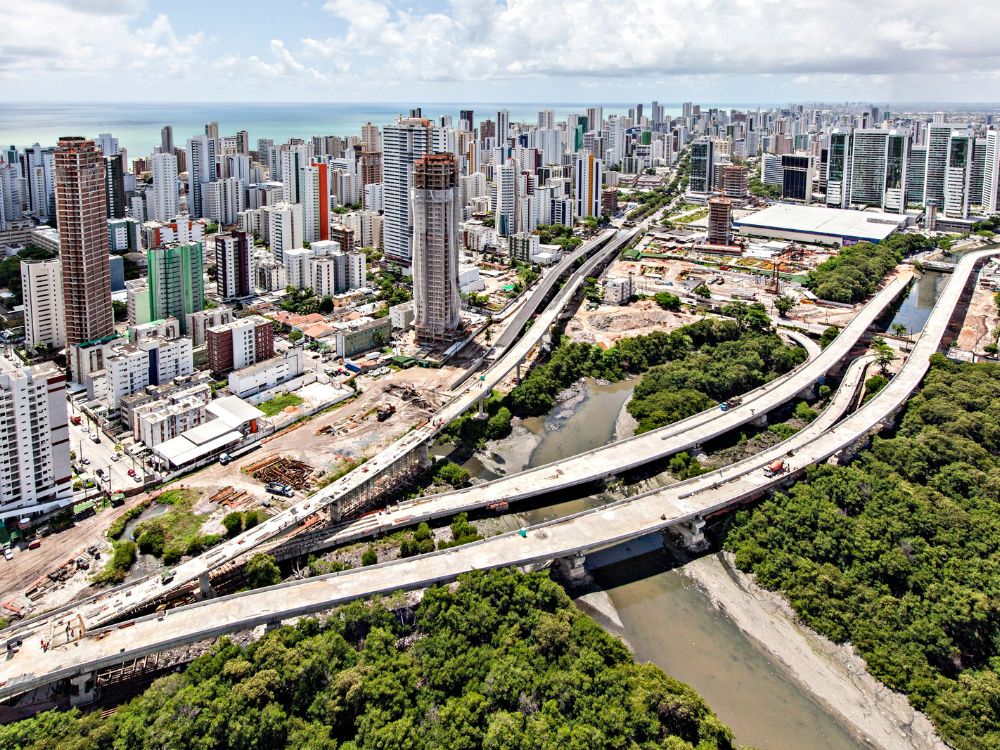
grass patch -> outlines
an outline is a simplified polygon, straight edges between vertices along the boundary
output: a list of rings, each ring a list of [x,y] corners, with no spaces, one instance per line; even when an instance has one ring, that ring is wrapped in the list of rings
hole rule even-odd
[[[123,582],[137,557],[137,547],[135,543],[128,541],[114,543],[112,556],[103,570],[91,578],[96,585],[110,584],[118,584]]]
[[[140,552],[162,559],[165,564],[175,564],[185,555],[194,555],[222,541],[222,535],[204,535],[199,531],[206,517],[193,512],[192,508],[199,495],[195,490],[184,490],[173,490],[163,493],[157,498],[157,502],[170,506],[170,510],[155,518],[144,521],[136,526],[134,534]]]
[[[286,408],[290,406],[297,406],[304,403],[303,399],[297,395],[289,393],[285,393],[260,404],[258,408],[265,413],[266,416],[271,417],[275,416],[280,413]]]

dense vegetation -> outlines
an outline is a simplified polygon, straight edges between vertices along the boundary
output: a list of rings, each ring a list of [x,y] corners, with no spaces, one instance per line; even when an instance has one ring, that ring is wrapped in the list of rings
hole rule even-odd
[[[633,416],[640,420],[640,430],[647,430],[692,414],[758,385],[793,368],[805,358],[804,349],[784,345],[779,336],[769,331],[770,321],[760,304],[735,303],[724,310],[736,319],[705,318],[667,333],[660,331],[619,340],[610,348],[562,339],[547,362],[537,366],[505,397],[493,395],[483,404],[489,420],[476,419],[474,410],[451,424],[445,433],[451,440],[473,449],[485,440],[505,437],[510,431],[510,418],[543,415],[551,410],[559,393],[584,376],[616,382],[628,374],[640,374],[664,364],[643,376],[628,407]]]
[[[754,572],[762,586],[783,591],[804,622],[838,642],[849,641],[865,658],[872,673],[891,687],[905,692],[915,706],[927,712],[947,742],[962,750],[982,750],[1000,747],[1000,421],[1000,367],[990,364],[958,365],[937,354],[920,393],[910,401],[894,436],[877,440],[851,467],[818,466],[787,494],[778,495],[752,511],[740,512],[726,542],[741,568]]]
[[[563,251],[570,251],[576,248],[583,242],[582,238],[573,234],[573,228],[569,226],[559,225],[539,224],[534,232],[535,234],[539,235],[539,243],[546,245],[559,245]]]
[[[674,339],[656,361],[647,361],[652,367],[637,384],[627,408],[630,414],[639,422],[636,432],[643,432],[672,423],[712,407],[717,403],[752,389],[791,369],[804,360],[805,352],[801,348],[785,345],[779,336],[769,329],[769,322],[754,305],[745,306],[745,315],[734,320],[708,319],[679,329],[668,335]]]
[[[140,552],[160,558],[168,565],[178,562],[183,556],[198,554],[223,540],[220,534],[202,534],[200,530],[206,516],[193,513],[193,506],[199,495],[196,491],[179,489],[161,493],[156,499],[157,503],[171,506],[167,512],[139,523],[135,528],[133,534]]]
[[[929,242],[922,234],[896,234],[877,244],[862,242],[842,248],[839,253],[810,271],[805,285],[821,299],[845,303],[859,302],[874,292],[882,278],[898,264],[905,255],[928,246]]]
[[[272,632],[245,649],[225,639],[181,673],[161,678],[141,695],[109,717],[53,712],[0,728],[0,746],[13,750],[154,750],[287,748],[291,750],[421,750],[425,748],[512,750],[533,748],[600,749],[724,750],[733,747],[732,735],[695,693],[651,664],[635,664],[625,646],[572,606],[566,594],[544,574],[525,575],[507,570],[465,575],[457,588],[437,587],[428,590],[415,612],[354,602],[322,625],[310,618]]]

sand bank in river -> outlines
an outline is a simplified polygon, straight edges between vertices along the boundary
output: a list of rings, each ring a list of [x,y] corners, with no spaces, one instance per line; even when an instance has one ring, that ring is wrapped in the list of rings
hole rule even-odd
[[[720,609],[785,671],[787,675],[809,692],[852,733],[882,750],[947,750],[948,746],[938,737],[929,719],[911,707],[906,697],[887,688],[868,673],[864,660],[848,646],[838,646],[799,622],[783,596],[762,589],[747,575],[735,568],[729,555],[720,553],[703,557],[687,564],[681,570],[707,592],[716,607]]]

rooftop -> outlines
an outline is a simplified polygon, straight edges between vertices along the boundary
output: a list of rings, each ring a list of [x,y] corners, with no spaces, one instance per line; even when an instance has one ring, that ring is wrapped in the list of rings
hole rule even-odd
[[[906,214],[893,214],[871,210],[862,211],[780,203],[733,221],[734,228],[752,231],[756,228],[827,236],[834,238],[866,240],[874,242],[882,241],[906,223]]]

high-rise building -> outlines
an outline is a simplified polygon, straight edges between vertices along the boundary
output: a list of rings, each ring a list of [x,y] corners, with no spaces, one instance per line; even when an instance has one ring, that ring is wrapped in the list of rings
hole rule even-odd
[[[985,211],[997,212],[1000,207],[1000,131],[990,130],[986,135],[984,172],[982,205]]]
[[[254,294],[254,280],[255,276],[253,247],[246,232],[234,232],[216,236],[215,245],[215,275],[218,295],[225,301],[247,298]]]
[[[827,163],[826,184],[826,205],[833,207],[846,208],[850,202],[851,168],[852,161],[851,150],[852,141],[850,130],[834,129],[830,134]]]
[[[722,194],[726,197],[736,199],[746,199],[748,191],[748,173],[747,168],[741,165],[729,164],[723,166],[721,170],[722,188]]]
[[[182,334],[186,332],[187,315],[204,309],[204,270],[203,247],[201,241],[192,243],[176,244],[150,249],[147,254],[148,268],[149,320],[136,321],[142,323],[173,317],[179,321]]]
[[[276,260],[282,263],[285,251],[302,248],[303,244],[303,212],[301,204],[290,204],[283,201],[272,206],[267,206],[263,209],[268,217],[268,236],[270,246]]]
[[[497,115],[496,130],[496,137],[499,145],[504,145],[509,137],[510,125],[510,115],[508,110],[504,109],[498,111]]]
[[[732,205],[732,199],[717,196],[713,196],[708,199],[708,227],[707,240],[709,244],[718,245],[732,245],[731,223]]]
[[[179,214],[179,198],[177,160],[175,155],[171,152],[154,154],[152,158],[152,189],[151,194],[147,194],[147,215],[149,219],[164,222],[172,220]]]
[[[416,160],[431,153],[434,132],[428,120],[417,118],[402,118],[384,129],[382,137],[383,147],[383,195],[384,209],[383,242],[387,258],[409,265],[412,257],[413,230],[410,212],[410,192],[413,164]]]
[[[970,131],[954,130],[949,137],[945,177],[944,213],[948,218],[966,219],[969,215],[971,199],[970,192],[973,140]]]
[[[474,110],[461,110],[459,119],[460,129],[464,130],[468,132],[472,132],[475,130],[474,115]]]
[[[948,180],[947,174],[949,169],[951,137],[954,131],[962,132],[967,130],[966,126],[936,121],[928,125],[926,143],[927,150],[925,174],[924,205],[933,199],[938,207],[944,207],[946,203],[946,184]]]
[[[126,166],[124,153],[117,153],[110,156],[105,155],[106,195],[106,215],[108,219],[124,218],[126,214],[126,203],[125,180]]]
[[[601,206],[601,196],[603,176],[603,166],[601,161],[592,154],[585,151],[577,155],[575,165],[575,214],[577,218],[592,217],[600,216]]]
[[[925,187],[926,153],[926,146],[917,146],[911,145],[909,151],[909,157],[907,161],[906,178],[906,201],[910,204],[919,204],[923,202]]]
[[[216,373],[224,373],[234,369],[241,369],[274,357],[273,326],[271,321],[258,315],[251,315],[223,325],[207,328],[206,335],[208,351],[209,369]]]
[[[358,158],[358,168],[361,179],[361,185],[362,191],[367,185],[374,184],[380,184],[382,181],[382,156],[381,152],[373,151],[363,151]]]
[[[517,163],[509,158],[506,162],[496,167],[494,171],[496,194],[495,221],[495,228],[498,236],[507,237],[518,231],[517,222],[518,176]]]
[[[302,167],[301,184],[302,191],[300,197],[303,209],[303,239],[310,242],[325,240],[330,238],[330,177],[327,163],[314,161],[310,165]]]
[[[309,165],[308,146],[296,144],[287,144],[280,147],[278,163],[280,171],[280,179],[284,186],[284,200],[289,203],[299,203],[302,199],[302,192],[303,168]]]
[[[781,156],[782,180],[782,199],[806,202],[811,201],[812,188],[813,158],[811,154],[785,154]]]
[[[538,116],[538,130],[551,130],[555,129],[555,109],[544,109],[539,111]]]
[[[189,214],[194,218],[202,218],[208,215],[203,195],[203,185],[217,180],[216,161],[216,140],[206,135],[193,137],[187,141],[187,149],[188,193],[187,197]]]
[[[688,188],[689,193],[706,195],[712,192],[714,185],[714,143],[711,138],[701,137],[693,141],[690,148],[690,170]]]
[[[0,421],[4,426],[0,433],[0,520],[19,519],[50,511],[73,501],[71,480],[70,449],[65,391],[66,379],[63,373],[51,362],[28,367],[20,367],[15,358],[0,357]]]
[[[364,151],[373,152],[380,152],[381,148],[381,140],[378,126],[368,122],[362,128],[362,142]]]
[[[5,231],[10,227],[10,223],[22,217],[22,193],[21,188],[22,182],[19,162],[7,163],[0,161],[0,231]]]
[[[61,137],[55,156],[55,186],[65,314],[66,344],[71,346],[113,334],[114,329],[111,299],[107,220],[105,214],[106,199],[105,162],[94,142],[80,137]]]
[[[26,260],[21,262],[22,295],[24,300],[24,316],[26,344],[29,349],[41,344],[55,351],[62,349],[66,344],[61,263],[59,259],[48,260]]]
[[[458,193],[458,167],[454,154],[440,154],[421,157],[414,164],[412,197],[413,217],[413,277],[415,324],[418,340],[429,344],[447,342],[454,339],[460,327],[459,257],[461,210]]]
[[[161,145],[160,149],[161,153],[169,154],[173,154],[175,149],[174,143],[173,128],[171,125],[166,125],[161,128]]]

